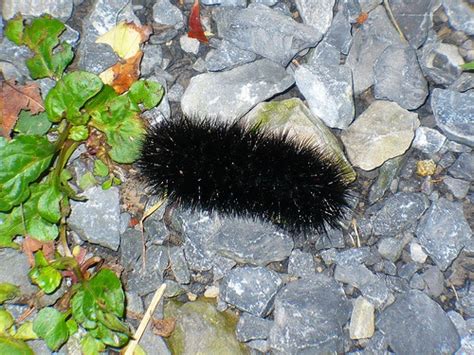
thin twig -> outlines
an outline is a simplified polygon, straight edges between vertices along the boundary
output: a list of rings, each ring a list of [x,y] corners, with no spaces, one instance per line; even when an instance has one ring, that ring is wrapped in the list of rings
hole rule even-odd
[[[404,34],[398,24],[394,16],[389,3],[389,0],[384,0],[383,3],[388,15],[390,20],[396,29],[399,34],[402,41],[407,42],[408,42]]]
[[[140,340],[154,312],[156,307],[163,295],[166,288],[166,284],[164,282],[156,291],[150,304],[144,315],[144,316],[139,326],[134,335],[133,340],[130,341],[123,355],[133,355],[134,351]]]

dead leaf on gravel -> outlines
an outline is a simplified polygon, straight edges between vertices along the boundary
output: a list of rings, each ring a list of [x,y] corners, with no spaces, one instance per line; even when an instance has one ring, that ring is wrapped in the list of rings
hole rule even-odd
[[[140,49],[140,44],[147,40],[152,32],[151,26],[141,26],[137,25],[132,22],[128,23],[122,22],[116,26],[96,40],[96,43],[105,43],[110,45],[113,49],[121,58],[126,60],[136,56]]]
[[[15,125],[20,111],[24,109],[29,110],[34,114],[44,111],[43,101],[40,94],[40,89],[36,83],[28,83],[25,85],[18,85],[12,80],[2,82],[0,100],[3,104],[3,108],[1,107],[3,115],[0,124],[0,135],[8,139],[10,136],[11,131]]]
[[[143,55],[143,51],[139,51],[136,55],[130,58],[124,63],[118,63],[104,71],[99,76],[104,83],[112,86],[117,93],[121,94],[128,90],[133,83],[138,80],[140,73],[140,63]]]
[[[153,326],[153,333],[160,336],[165,337],[169,337],[173,332],[175,328],[176,324],[176,319],[174,318],[166,318],[164,319],[154,319],[152,320]]]
[[[38,250],[42,250],[47,260],[53,260],[55,250],[53,241],[43,242],[30,237],[26,237],[22,244],[22,249],[28,259],[30,266],[34,266],[34,253],[38,251]]]

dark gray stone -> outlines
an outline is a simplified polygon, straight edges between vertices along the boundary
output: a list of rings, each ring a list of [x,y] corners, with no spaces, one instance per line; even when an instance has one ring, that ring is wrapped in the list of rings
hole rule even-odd
[[[443,179],[443,183],[447,186],[449,190],[456,198],[461,199],[465,198],[466,197],[470,187],[471,183],[468,181],[453,178],[449,176],[445,176]]]
[[[126,270],[131,269],[135,266],[142,253],[143,243],[142,236],[140,231],[135,229],[129,228],[121,235],[120,254],[120,258],[121,264]]]
[[[356,95],[361,93],[374,84],[374,63],[381,54],[389,45],[401,43],[399,35],[391,23],[383,6],[379,6],[371,12],[368,19],[354,32],[352,44],[346,63],[350,66],[353,71],[354,91]]]
[[[343,327],[349,319],[351,312],[352,305],[346,298],[341,286],[331,278],[318,273],[310,278],[303,279],[289,284],[279,292],[275,300],[274,324],[270,332],[270,345],[273,351],[278,354],[309,354],[331,352],[343,352],[344,347],[343,336]]]
[[[304,49],[315,46],[321,39],[322,33],[310,26],[298,23],[290,18],[277,11],[260,4],[252,4],[246,9],[226,9],[219,12],[215,15],[219,36],[242,49],[254,52],[283,66],[287,65],[295,55]]]
[[[2,248],[0,251],[0,283],[10,283],[19,287],[22,296],[33,296],[38,290],[38,288],[32,284],[28,274],[30,267],[26,254],[17,250],[9,248]]]
[[[439,297],[443,293],[444,289],[444,276],[441,272],[437,266],[430,266],[422,275],[423,279],[426,284],[427,288],[427,294],[435,298]]]
[[[255,265],[264,266],[271,262],[281,261],[287,258],[290,254],[293,248],[294,243],[290,235],[277,228],[273,225],[268,223],[264,223],[250,219],[245,219],[229,218],[223,220],[223,224],[217,233],[213,245],[213,249],[223,256],[227,257],[241,263],[247,263]]]
[[[347,128],[352,121],[354,117],[355,110],[353,101],[352,82],[352,73],[350,68],[345,65],[337,65],[337,61],[334,65],[325,66],[319,65],[312,66],[302,65],[298,66],[295,71],[295,78],[297,86],[306,99],[311,112],[322,120],[328,127],[342,129]]]
[[[72,0],[3,0],[1,8],[2,17],[6,20],[13,18],[17,13],[21,13],[23,16],[38,17],[44,14],[49,14],[53,17],[59,18],[64,22],[71,17],[73,9],[74,1]]]
[[[418,64],[415,50],[407,45],[391,45],[386,48],[375,62],[374,72],[375,76],[374,96],[378,99],[385,99],[396,102],[402,107],[411,110],[418,108],[424,103],[428,94],[428,85]]]
[[[370,12],[374,9],[377,8],[378,5],[382,3],[382,0],[359,0],[359,1],[361,12]],[[350,2],[354,0],[352,0],[345,0]]]
[[[242,310],[257,316],[263,316],[267,314],[272,307],[274,298],[282,283],[281,279],[275,272],[263,267],[242,267],[234,269],[224,278],[220,287],[220,295],[224,301]]]
[[[460,300],[456,304],[457,308],[461,309],[465,315],[465,316],[469,318],[473,318],[474,316],[474,284],[470,283],[469,287],[466,286],[466,287],[460,290],[459,289],[458,295]]]
[[[410,280],[417,271],[422,267],[418,264],[414,262],[408,262],[410,263],[402,264],[400,267],[398,271],[398,275],[402,278],[406,280]]]
[[[140,64],[140,73],[142,77],[148,77],[154,73],[155,67],[160,66],[163,58],[162,50],[160,45],[147,44],[143,48],[143,56],[142,60]]]
[[[451,26],[458,30],[470,35],[474,35],[474,10],[472,6],[472,2],[468,0],[443,0],[442,3],[445,10],[449,18],[449,22]]]
[[[241,315],[237,324],[236,331],[237,339],[241,342],[247,342],[251,340],[260,339],[264,340],[268,338],[273,322],[269,320],[258,317],[245,312],[241,314]]]
[[[309,277],[315,274],[315,266],[313,256],[309,253],[300,251],[302,250],[295,249],[291,254],[289,259],[288,266],[288,274],[303,278],[305,277]]]
[[[404,161],[404,156],[400,156],[387,160],[379,169],[379,173],[376,180],[372,185],[369,191],[369,203],[372,204],[379,200],[386,192],[390,187],[394,179],[400,170],[402,165]]]
[[[431,104],[438,127],[443,131],[448,138],[460,143],[465,144],[474,148],[474,110],[471,109],[474,107],[474,93],[470,92],[464,93],[460,93],[449,90],[435,88],[432,93]]]
[[[351,248],[343,251],[337,254],[334,261],[338,264],[343,264],[345,265],[355,263],[371,265],[375,264],[378,261],[372,252],[369,247],[362,247],[358,248]]]
[[[455,91],[460,92],[464,92],[466,91],[474,88],[474,73],[468,72],[463,72],[449,87],[449,89]]]
[[[394,262],[398,260],[405,245],[404,240],[398,238],[388,237],[389,238],[384,238],[379,241],[378,246],[378,251],[382,257],[391,261]]]
[[[181,100],[181,106],[184,113],[190,116],[205,117],[218,117],[223,120],[234,120],[242,116],[258,103],[267,99],[289,88],[294,82],[292,76],[287,74],[284,68],[266,59],[262,59],[255,62],[241,66],[225,72],[207,73],[195,76],[191,80]]]
[[[118,250],[120,243],[120,204],[119,191],[115,186],[105,191],[100,187],[95,186],[83,191],[88,200],[84,202],[71,200],[71,213],[68,220],[68,226],[83,239],[91,243],[98,244],[113,250]]]
[[[344,14],[344,11],[340,11],[336,13],[333,19],[330,27],[325,37],[324,41],[338,49],[342,53],[346,55],[348,54],[352,41],[351,27],[352,27],[347,15]]]
[[[462,204],[449,201],[445,198],[441,198],[437,201],[435,201],[421,219],[416,231],[417,236],[421,245],[422,245],[438,267],[443,271],[448,267],[457,256],[461,250],[469,241],[472,236],[472,231],[463,213],[463,209]]]
[[[461,75],[462,71],[460,65],[464,64],[464,61],[458,52],[458,48],[454,45],[445,43],[432,42],[424,45],[419,51],[418,55],[421,68],[427,78],[437,84],[446,85],[450,85]]]
[[[301,17],[304,23],[310,25],[318,30],[318,32],[325,34],[331,24],[333,16],[333,8],[336,0],[321,0],[316,2],[312,0],[295,0],[296,6]]]
[[[429,28],[431,24],[431,17],[433,10],[433,0],[420,0],[416,1],[404,0],[391,0],[390,6],[394,16],[404,35],[412,47],[418,48],[424,43],[427,37]]]
[[[247,3],[247,0],[201,0],[201,3],[205,5],[217,5],[233,7],[246,7]]]
[[[422,193],[411,193],[399,192],[389,197],[381,203],[382,207],[375,215],[373,218],[373,231],[375,235],[394,236],[400,233],[415,224],[418,219],[422,216],[424,212],[428,207],[428,200]]]
[[[147,295],[155,291],[163,282],[163,275],[168,266],[169,261],[168,256],[168,252],[165,247],[153,245],[147,249],[145,263],[145,268],[143,268],[143,263],[141,258],[137,261],[133,270],[128,277],[128,282],[126,286],[127,291],[136,293],[141,296]]]
[[[223,40],[217,49],[210,51],[206,58],[206,67],[208,71],[215,71],[228,70],[243,64],[249,63],[254,61],[258,57],[255,53],[245,50],[241,49],[230,42],[226,40]]]
[[[419,290],[423,291],[426,286],[426,284],[423,278],[420,274],[414,274],[409,283],[410,287],[410,288]]]
[[[185,257],[183,248],[179,247],[169,247],[169,253],[170,265],[177,282],[181,284],[189,284],[191,276]]]
[[[417,129],[415,133],[415,138],[412,144],[413,147],[427,154],[433,154],[438,152],[443,146],[446,140],[446,137],[438,131],[434,129],[422,126]]]
[[[345,244],[343,233],[343,231],[339,229],[328,229],[326,235],[323,234],[319,236],[315,244],[315,249],[318,250],[333,248],[344,248]]]
[[[26,66],[25,60],[31,57],[32,55],[31,51],[25,46],[18,46],[4,37],[0,42],[0,60],[12,66],[9,71],[10,75],[17,79],[21,82],[26,78],[26,79],[30,78],[29,71]],[[4,68],[3,64],[1,68]]]
[[[153,21],[159,24],[164,25],[172,26],[176,29],[181,29],[184,25],[184,17],[179,8],[171,4],[169,0],[158,0],[153,7]]]
[[[460,346],[460,338],[453,324],[449,318],[439,305],[422,292],[416,290],[412,290],[399,296],[395,303],[385,309],[380,315],[377,321],[377,325],[387,339],[390,346],[395,353],[404,354],[427,354],[454,353]]]
[[[449,169],[449,172],[453,177],[470,181],[474,181],[474,155],[471,153],[463,153],[459,155],[459,156],[453,164]]]

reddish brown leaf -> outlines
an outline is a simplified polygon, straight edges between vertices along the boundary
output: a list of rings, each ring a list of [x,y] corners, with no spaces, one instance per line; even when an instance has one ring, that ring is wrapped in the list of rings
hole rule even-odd
[[[364,12],[361,12],[358,17],[357,16],[356,22],[361,25],[362,24],[367,20],[369,16],[368,13]]]
[[[42,242],[33,238],[26,237],[22,244],[22,250],[26,255],[28,259],[30,266],[34,266],[34,258],[33,254],[39,250],[42,250],[47,260],[52,260],[54,256],[54,252],[55,250],[53,241],[46,242]]]
[[[15,125],[16,121],[21,110],[24,109],[30,110],[34,114],[44,111],[44,107],[39,88],[36,83],[28,83],[25,85],[18,85],[12,80],[2,82],[0,98],[0,109],[2,109],[3,116],[0,122],[0,135],[8,139],[10,136],[11,131]]]
[[[108,69],[99,75],[104,83],[111,85],[118,94],[121,94],[128,90],[133,83],[138,80],[140,73],[140,63],[143,55],[143,51],[139,51],[136,55],[126,60],[125,63],[118,63]]]
[[[204,33],[200,19],[200,11],[199,0],[195,0],[189,17],[189,26],[188,37],[197,39],[201,42],[206,43],[208,43],[208,40]]]
[[[166,318],[164,319],[154,319],[152,320],[153,324],[153,333],[160,336],[165,337],[169,337],[173,332],[175,328],[176,324],[176,319],[174,318]]]

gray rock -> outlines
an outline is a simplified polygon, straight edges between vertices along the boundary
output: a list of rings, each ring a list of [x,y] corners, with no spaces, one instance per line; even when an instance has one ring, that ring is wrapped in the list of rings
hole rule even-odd
[[[232,7],[246,7],[247,3],[247,0],[201,0],[201,3],[205,5],[218,5]]]
[[[295,2],[300,15],[304,23],[310,25],[318,30],[318,32],[325,34],[331,24],[333,16],[333,9],[335,0],[324,0],[316,2],[311,0],[296,0]]]
[[[413,241],[410,245],[410,256],[412,260],[418,263],[423,264],[426,260],[428,256],[424,251],[421,245]]]
[[[169,247],[169,253],[170,265],[177,282],[181,284],[189,284],[191,276],[185,257],[183,248],[179,247]]]
[[[143,302],[141,298],[138,293],[134,292],[125,292],[127,309],[127,313],[129,311],[137,314],[144,313],[144,309]]]
[[[452,152],[459,153],[468,153],[472,152],[472,148],[466,145],[461,144],[453,141],[448,141],[447,146],[448,150]]]
[[[295,55],[304,49],[315,46],[321,39],[322,33],[310,26],[298,23],[290,18],[277,11],[260,4],[252,4],[246,9],[226,9],[220,12],[215,15],[219,36],[242,49],[254,52],[283,66],[287,65]]]
[[[6,20],[13,18],[17,13],[21,13],[24,16],[39,17],[44,14],[49,14],[53,17],[59,18],[64,22],[70,18],[72,14],[74,2],[73,0],[3,0],[1,9],[2,11],[2,17]]]
[[[188,35],[184,35],[180,37],[179,41],[181,49],[186,52],[196,55],[198,54],[200,46],[200,44],[199,40],[186,36]]]
[[[449,172],[453,177],[470,181],[474,181],[474,155],[471,153],[463,153],[459,155],[459,156],[453,164],[449,169]]]
[[[309,354],[319,352],[343,352],[344,346],[342,329],[350,317],[351,305],[347,299],[340,285],[332,279],[322,274],[318,274],[309,278],[303,279],[289,284],[279,292],[275,300],[274,324],[270,332],[270,346],[275,354],[291,354],[302,353]]]
[[[472,236],[472,231],[463,213],[462,204],[449,201],[445,198],[441,198],[435,201],[421,219],[416,231],[417,236],[421,245],[422,245],[438,267],[443,271],[448,267],[457,256],[461,250],[469,241]]]
[[[241,314],[236,329],[236,333],[237,339],[241,342],[247,342],[251,340],[260,339],[264,340],[268,338],[273,322],[269,320],[254,316],[254,315],[245,312]]]
[[[443,0],[442,3],[445,10],[449,18],[449,22],[451,26],[458,30],[470,35],[474,35],[474,10],[470,1],[460,0]]]
[[[143,48],[143,57],[140,66],[140,73],[142,77],[147,77],[153,74],[156,67],[160,66],[163,60],[163,56],[162,49],[160,45],[146,44]]]
[[[30,78],[29,71],[26,66],[25,60],[32,56],[31,51],[25,46],[18,46],[4,37],[0,42],[0,60],[6,63],[2,65],[3,69],[5,64],[10,64],[10,76],[13,76],[19,80],[23,80],[25,78]]]
[[[451,44],[435,42],[424,44],[418,54],[420,66],[426,77],[435,83],[443,85],[450,85],[460,76],[462,71],[460,65],[464,64],[464,60],[460,55],[456,46]]]
[[[354,165],[366,170],[371,170],[379,166],[389,159],[403,154],[409,147],[414,137],[414,132],[419,125],[419,121],[416,113],[409,112],[393,102],[383,101],[375,101],[342,133],[341,138],[347,151],[349,159]]]
[[[326,34],[324,41],[338,49],[342,53],[346,55],[348,54],[352,41],[351,27],[352,27],[347,15],[346,16],[342,10],[336,13],[333,19],[330,27]]]
[[[275,95],[285,90],[293,84],[294,80],[282,67],[266,59],[262,59],[255,62],[238,67],[229,71],[217,73],[206,73],[193,77],[181,100],[181,106],[184,113],[191,116],[206,117],[218,117],[224,120],[233,120],[242,116],[258,103]]]
[[[268,6],[272,6],[278,3],[279,0],[251,0],[252,3],[258,3]]]
[[[178,83],[176,83],[169,89],[167,94],[170,102],[180,102],[181,100],[181,98],[185,91],[183,86]]]
[[[143,268],[143,263],[141,257],[137,262],[133,270],[129,275],[126,287],[127,291],[136,293],[141,296],[147,295],[155,291],[163,282],[163,276],[165,271],[168,267],[169,262],[167,249],[165,247],[153,245],[147,249],[145,264],[145,268]]]
[[[446,140],[446,137],[438,131],[434,129],[426,127],[418,127],[415,133],[415,138],[413,141],[412,146],[417,149],[427,154],[433,154],[438,152],[442,147]]]
[[[328,229],[326,235],[319,235],[319,236],[314,246],[316,250],[319,250],[331,248],[343,248],[345,245],[343,231],[339,229]]]
[[[423,291],[426,286],[426,284],[423,278],[420,274],[414,274],[409,283],[411,289],[416,289]]]
[[[98,74],[118,62],[119,58],[108,44],[95,43],[98,37],[104,34],[113,28],[121,21],[133,22],[140,25],[140,22],[134,14],[132,10],[132,4],[127,0],[97,0],[94,3],[88,16],[84,19],[83,24],[82,38],[77,52],[79,57],[78,66],[79,68],[93,73]]]
[[[176,29],[181,29],[184,25],[184,18],[179,8],[171,4],[169,0],[158,0],[153,6],[153,21],[159,24],[165,25],[172,26]]]
[[[467,72],[463,72],[449,87],[449,89],[455,91],[460,92],[464,92],[473,88],[474,88],[474,73]]]
[[[461,199],[465,198],[466,197],[470,187],[471,183],[467,181],[459,179],[456,179],[449,176],[447,176],[443,178],[443,182],[453,194],[456,198]]]
[[[378,5],[382,3],[382,0],[359,0],[359,1],[361,12],[370,12],[374,9],[377,8]],[[351,2],[353,2],[350,0],[345,0]]]
[[[405,244],[404,241],[398,238],[388,237],[389,238],[384,238],[379,241],[378,246],[378,251],[381,256],[393,262],[397,261],[400,256]]]
[[[386,48],[375,62],[374,72],[375,76],[374,96],[378,99],[385,99],[396,102],[402,107],[409,110],[413,110],[421,106],[425,101],[428,94],[428,85],[418,64],[415,50],[407,45],[391,45]]]
[[[94,244],[98,244],[113,250],[118,250],[120,243],[120,204],[119,191],[115,186],[105,191],[100,187],[94,186],[84,191],[84,195],[89,199],[85,202],[71,201],[71,213],[68,220],[69,227],[80,236],[80,238]]]
[[[241,263],[247,263],[255,265],[264,266],[271,262],[281,261],[287,258],[290,254],[293,248],[294,243],[290,235],[282,231],[271,224],[247,219],[228,218],[223,220],[223,224],[217,233],[213,241],[213,248],[221,255]]]
[[[403,0],[390,1],[390,6],[394,16],[404,35],[412,47],[419,48],[425,41],[427,37],[429,28],[431,24],[431,17],[433,10],[433,0],[427,0],[411,1]]]
[[[289,258],[288,267],[288,274],[302,278],[311,276],[315,274],[315,265],[313,257],[310,253],[304,252],[298,249],[294,249]]]
[[[255,53],[245,50],[241,49],[230,42],[226,40],[223,40],[217,49],[210,51],[206,58],[206,67],[208,71],[218,71],[231,69],[240,65],[248,63],[255,61],[257,56]]]
[[[402,264],[398,271],[398,275],[402,278],[406,280],[410,280],[421,267],[421,266],[416,263],[412,262],[408,262],[410,263]]]
[[[390,21],[383,6],[379,6],[370,13],[369,17],[353,35],[352,45],[346,63],[353,69],[354,93],[358,95],[374,84],[374,64],[376,60],[389,45],[401,43],[400,37]]]
[[[386,303],[390,296],[390,292],[383,279],[370,271],[366,266],[355,263],[350,263],[346,264],[337,264],[335,269],[334,278],[338,281],[346,283],[359,289],[364,296],[373,304],[378,308],[382,307]]]
[[[39,84],[42,98],[43,98],[44,101],[46,97],[50,90],[56,85],[56,81],[50,78],[41,78],[43,79],[38,79],[35,81]]]
[[[382,207],[373,217],[373,231],[375,235],[394,236],[402,232],[415,224],[429,206],[427,198],[422,193],[414,193],[400,192],[391,196],[381,203]]]
[[[443,293],[444,289],[444,276],[441,272],[437,266],[430,266],[422,275],[424,282],[426,283],[428,295],[437,298]]]
[[[145,331],[143,335],[140,339],[140,346],[146,354],[153,354],[168,355],[172,355],[166,343],[162,337],[155,334],[153,330],[152,323],[150,322]]]
[[[313,114],[325,122],[329,127],[342,129],[346,128],[353,120],[355,111],[353,102],[352,81],[352,73],[350,68],[344,65],[316,66],[309,67],[306,65],[301,65],[296,68],[295,73],[295,81],[299,89],[306,99],[309,107]]]
[[[259,351],[257,352],[251,352],[251,354],[254,354],[267,353],[271,350],[270,348],[269,341],[267,340],[255,339],[257,340],[252,340],[246,343],[246,345],[251,349]]]
[[[139,230],[129,228],[121,235],[120,252],[120,262],[123,267],[127,270],[132,269],[136,264],[142,253],[143,243],[141,233]]]
[[[30,267],[26,254],[17,250],[9,248],[2,248],[0,251],[0,283],[10,283],[19,287],[22,296],[33,296],[38,290],[38,288],[32,284],[28,274]]]
[[[386,337],[390,346],[395,353],[408,354],[453,353],[459,348],[460,344],[459,336],[454,326],[449,318],[439,305],[422,292],[416,290],[412,290],[407,293],[403,294],[390,306],[385,309],[380,315],[377,321],[377,326]]]
[[[379,173],[376,180],[370,188],[369,193],[369,203],[372,204],[382,198],[385,193],[390,187],[395,178],[399,171],[404,161],[404,156],[399,156],[385,161],[379,169]]]
[[[282,283],[281,279],[275,272],[263,267],[240,267],[232,270],[222,281],[220,288],[220,295],[224,301],[242,310],[257,316],[264,316],[269,312],[273,304],[273,300]]]
[[[343,251],[337,254],[335,258],[335,261],[337,264],[346,265],[354,263],[372,265],[376,262],[374,259],[374,255],[369,247],[362,247],[358,248],[351,248]]]

